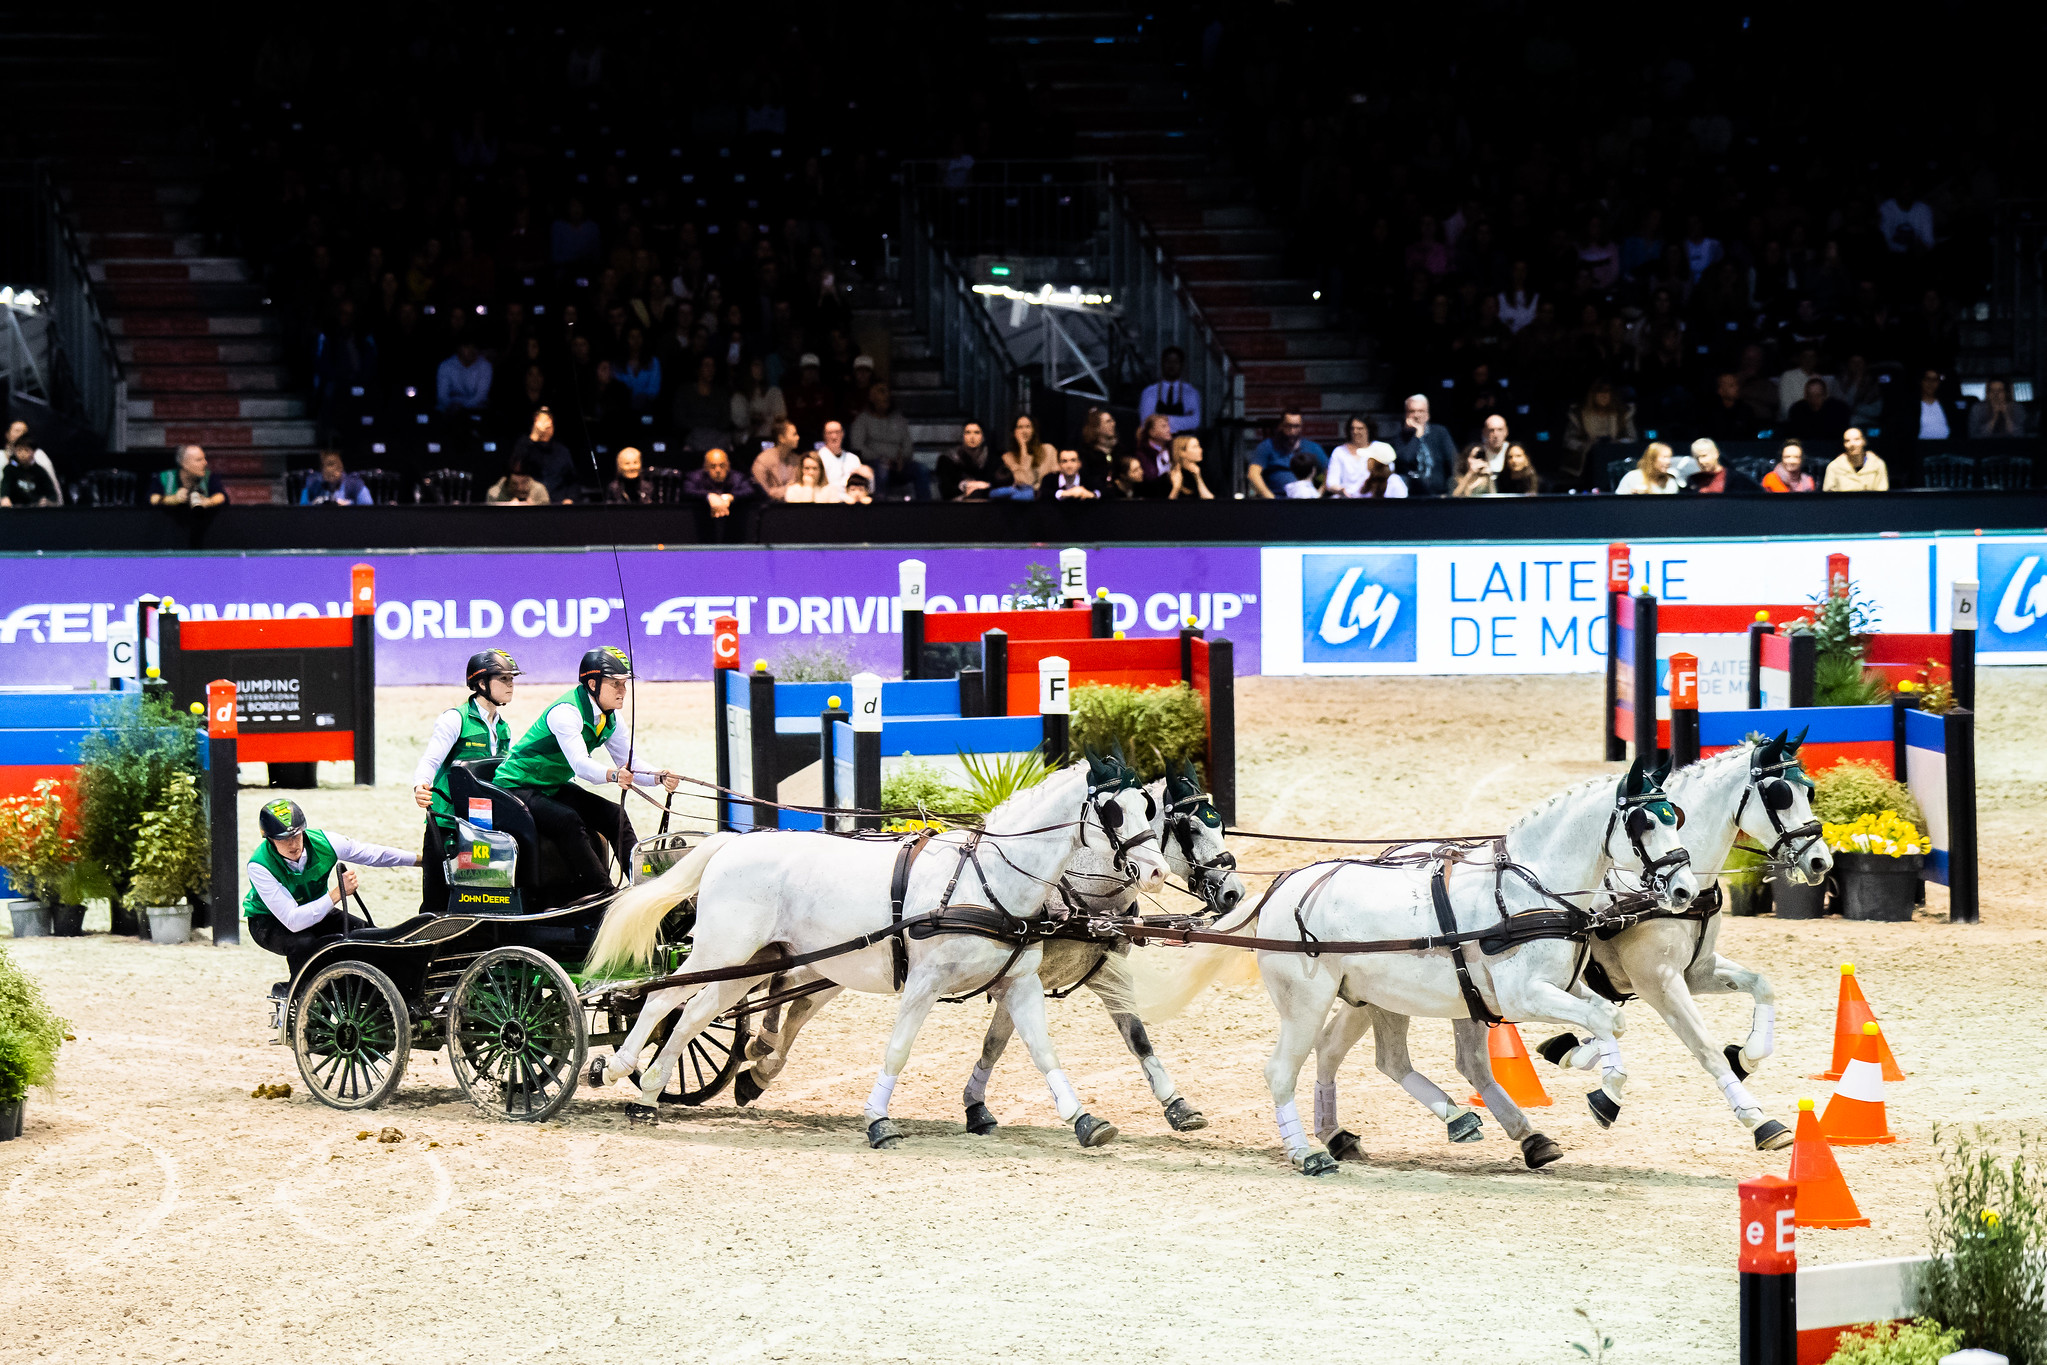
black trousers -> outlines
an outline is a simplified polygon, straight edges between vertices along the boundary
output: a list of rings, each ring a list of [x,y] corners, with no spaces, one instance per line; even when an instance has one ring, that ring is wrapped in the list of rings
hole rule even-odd
[[[253,915],[246,921],[250,936],[263,949],[286,957],[290,976],[295,979],[312,952],[325,940],[352,930],[370,927],[365,920],[336,909],[315,925],[300,931],[288,930],[276,916],[266,914]]]
[[[590,835],[600,833],[609,839],[620,866],[626,868],[635,836],[630,822],[616,802],[582,787],[569,785],[548,793],[526,788],[516,793],[525,801],[540,835],[555,842],[568,869],[571,895],[576,898],[605,891],[613,885],[609,869]]]
[[[442,828],[438,820],[429,815],[425,823],[422,851],[422,890],[421,913],[436,915],[446,913],[448,908],[448,889],[444,862],[450,847],[455,846],[453,835]]]

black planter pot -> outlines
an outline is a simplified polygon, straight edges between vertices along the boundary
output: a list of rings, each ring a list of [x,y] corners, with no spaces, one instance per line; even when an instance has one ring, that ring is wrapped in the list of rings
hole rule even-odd
[[[1782,919],[1810,920],[1820,918],[1825,912],[1825,897],[1827,888],[1825,884],[1811,885],[1793,882],[1781,875],[1772,878],[1768,886],[1775,917]]]
[[[135,910],[126,906],[122,897],[117,895],[110,903],[110,933],[116,935],[134,936],[147,933],[146,924],[138,925],[138,916]]]
[[[1764,916],[1770,912],[1772,897],[1770,884],[1761,877],[1745,876],[1741,877],[1723,877],[1721,883],[1726,899],[1727,912],[1733,916],[1744,917]]]
[[[10,1140],[21,1135],[25,1116],[25,1097],[9,1104],[0,1104],[0,1141]]]
[[[52,908],[52,933],[56,936],[82,936],[87,906],[80,905],[59,905]]]
[[[1843,851],[1834,855],[1835,874],[1841,889],[1840,900],[1844,916],[1852,921],[1904,922],[1911,920],[1923,872],[1924,855],[1891,856]]]

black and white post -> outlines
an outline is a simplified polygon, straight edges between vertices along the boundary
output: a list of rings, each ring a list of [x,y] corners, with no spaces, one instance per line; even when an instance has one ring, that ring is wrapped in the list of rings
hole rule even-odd
[[[877,812],[882,806],[881,745],[883,724],[882,679],[872,672],[863,672],[850,679],[853,703],[851,721],[853,733],[855,770],[852,806],[862,812]],[[874,814],[859,814],[853,822],[856,829],[879,830],[882,818]]]
[[[901,622],[902,656],[902,677],[907,680],[921,678],[921,656],[924,639],[924,622],[926,583],[926,564],[921,560],[907,559],[899,562],[899,589],[897,604]]]
[[[1070,746],[1070,729],[1071,709],[1069,660],[1055,655],[1042,658],[1039,663],[1039,710],[1042,726],[1042,744],[1045,761],[1049,767],[1058,768],[1066,762]]]

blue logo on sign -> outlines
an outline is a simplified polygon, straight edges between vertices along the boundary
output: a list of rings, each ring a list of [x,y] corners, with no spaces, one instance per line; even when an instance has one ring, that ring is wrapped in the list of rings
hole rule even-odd
[[[1979,625],[1979,648],[1988,652],[2047,651],[2047,544],[2000,545],[1987,542],[1978,548],[1978,565],[1981,584],[1978,609],[1984,618]]]
[[[1416,603],[1417,557],[1412,554],[1357,555],[1309,553],[1302,557],[1303,660],[1310,663],[1411,662],[1416,660]]]

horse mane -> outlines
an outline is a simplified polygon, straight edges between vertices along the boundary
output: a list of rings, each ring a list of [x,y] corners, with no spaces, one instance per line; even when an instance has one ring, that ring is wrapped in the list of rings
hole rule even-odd
[[[1600,775],[1563,789],[1538,802],[1513,821],[1507,828],[1507,833],[1512,833],[1561,805],[1596,787],[1611,784],[1615,779],[1610,775]]]
[[[1056,791],[1062,803],[1073,798],[1063,789],[1078,778],[1084,786],[1085,773],[1075,765],[1054,772],[1040,782],[1018,792],[1002,803],[988,811],[983,820],[983,828],[994,835],[1036,828],[1058,822],[1043,818],[1043,808],[1052,804],[1051,799]]]

